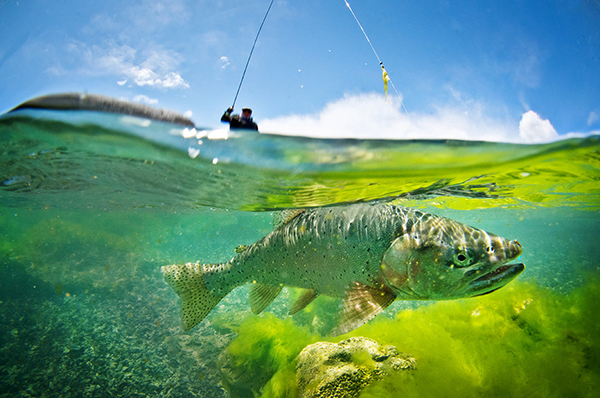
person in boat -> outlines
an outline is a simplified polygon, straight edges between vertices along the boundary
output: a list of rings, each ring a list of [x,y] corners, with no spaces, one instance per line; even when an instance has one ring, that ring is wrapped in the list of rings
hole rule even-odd
[[[230,125],[230,129],[247,129],[254,130],[258,131],[258,127],[251,117],[253,111],[249,108],[242,108],[242,115],[230,115],[233,111],[233,107],[231,107],[226,110],[221,119],[222,122],[228,122]]]

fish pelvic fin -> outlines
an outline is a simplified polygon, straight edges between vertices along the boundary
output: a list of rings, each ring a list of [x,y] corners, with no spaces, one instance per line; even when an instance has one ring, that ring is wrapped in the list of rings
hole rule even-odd
[[[346,296],[342,304],[342,309],[338,323],[331,333],[332,336],[337,336],[351,331],[361,326],[386,309],[396,298],[396,294],[384,283],[377,283],[376,287],[353,281],[346,291]]]
[[[250,289],[249,296],[250,305],[253,313],[258,314],[268,307],[268,306],[279,294],[282,290],[284,286],[274,286],[266,285],[258,283],[253,283]]]
[[[293,315],[305,308],[307,306],[318,296],[314,289],[308,289],[297,299],[290,309],[289,315]]]
[[[170,285],[180,298],[181,302],[181,311],[182,325],[185,331],[189,330],[202,321],[229,292],[222,294],[215,293],[208,290],[204,282],[204,276],[206,268],[214,266],[197,263],[187,263],[183,264],[174,264],[161,267],[165,280]]]

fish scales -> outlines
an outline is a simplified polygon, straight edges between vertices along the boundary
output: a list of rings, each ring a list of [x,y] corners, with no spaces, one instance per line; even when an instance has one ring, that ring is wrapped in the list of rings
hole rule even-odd
[[[414,211],[397,207],[386,207],[383,213],[378,207],[368,204],[363,204],[351,207],[336,207],[309,209],[266,236],[223,266],[230,272],[216,271],[204,279],[208,289],[221,293],[248,282],[254,282],[276,286],[282,284],[288,286],[312,289],[318,294],[323,294],[335,297],[343,297],[350,282],[371,283],[378,273],[382,255],[396,237],[403,233],[409,216],[415,217]]]
[[[255,313],[262,312],[277,296],[284,285],[308,289],[290,309],[292,314],[301,310],[319,295],[343,298],[338,324],[331,334],[341,334],[360,326],[381,312],[397,298],[405,300],[444,300],[476,296],[490,293],[508,283],[523,271],[524,264],[506,264],[521,255],[522,249],[518,243],[447,218],[393,205],[364,203],[344,206],[316,208],[296,211],[272,232],[250,246],[239,246],[236,250],[239,254],[227,262],[220,264],[203,264],[198,263],[175,264],[162,267],[167,282],[181,298],[184,329],[189,329],[198,323],[235,287],[253,282],[250,292],[250,306]]]

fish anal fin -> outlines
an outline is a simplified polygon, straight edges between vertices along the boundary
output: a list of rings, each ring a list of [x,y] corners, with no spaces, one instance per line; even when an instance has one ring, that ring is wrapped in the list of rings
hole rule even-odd
[[[296,217],[306,211],[306,209],[285,209],[287,210],[277,211],[273,213],[273,228],[276,229],[285,224],[289,222]]]
[[[258,283],[254,283],[251,287],[249,294],[249,299],[251,308],[254,313],[258,314],[268,307],[268,306],[279,294],[283,288],[283,286],[274,286],[266,285]]]
[[[346,291],[346,296],[342,304],[342,310],[337,325],[331,333],[331,335],[336,336],[344,334],[357,328],[367,322],[386,309],[396,299],[396,295],[385,283],[377,283],[375,287],[357,282],[353,282]]]
[[[289,315],[293,315],[305,308],[308,305],[318,296],[314,289],[308,289],[297,299],[290,309]]]
[[[187,263],[183,264],[174,264],[161,267],[165,280],[179,296],[181,301],[181,310],[182,326],[186,331],[194,327],[203,320],[229,291],[221,292],[224,294],[217,294],[208,290],[204,282],[204,274],[207,267],[214,267],[214,265],[205,265],[198,263]]]

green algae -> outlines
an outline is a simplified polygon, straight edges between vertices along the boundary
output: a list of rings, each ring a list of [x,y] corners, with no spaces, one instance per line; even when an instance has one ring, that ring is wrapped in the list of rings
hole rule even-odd
[[[593,277],[587,284],[566,296],[528,283],[515,283],[490,295],[473,300],[442,302],[398,313],[393,320],[381,319],[357,331],[386,344],[395,344],[418,359],[417,371],[397,378],[387,378],[365,390],[361,397],[384,397],[388,391],[399,391],[403,397],[444,396],[482,397],[531,396],[549,397],[576,396],[594,396],[599,382],[600,348],[600,325],[594,320],[600,308],[600,277]]]
[[[368,145],[330,156],[340,143],[319,151],[320,142],[291,142],[291,153],[311,155],[302,166],[283,162],[267,136],[254,143],[231,139],[218,142],[219,162],[213,165],[213,156],[188,158],[186,142],[182,153],[91,126],[24,123],[0,126],[3,133],[0,223],[0,279],[0,397],[17,396],[226,396],[218,381],[223,378],[217,359],[239,332],[234,368],[239,374],[254,366],[256,377],[245,396],[292,397],[296,395],[294,354],[304,345],[323,338],[334,322],[339,302],[322,296],[289,320],[281,321],[269,315],[257,317],[248,311],[247,289],[241,288],[226,297],[205,323],[184,334],[180,331],[178,298],[163,281],[159,266],[184,261],[220,262],[232,256],[237,245],[250,244],[269,232],[270,218],[265,210],[399,197],[400,205],[441,208],[453,219],[452,209],[470,210],[459,216],[472,224],[519,239],[526,250],[527,271],[517,282],[535,277],[538,284],[514,283],[487,297],[444,303],[429,303],[386,320],[402,303],[398,303],[354,333],[369,336],[418,357],[417,369],[409,376],[388,377],[364,391],[365,397],[418,396],[596,396],[600,372],[597,321],[598,278],[588,278],[588,285],[573,292],[583,270],[597,270],[599,137],[532,146],[444,142]],[[268,310],[280,318],[286,315],[285,290]],[[210,154],[210,140],[204,140],[203,155]],[[241,147],[253,157],[238,158]],[[367,359],[358,355],[353,359],[361,364]],[[234,209],[256,210],[260,213],[238,212]],[[235,321],[218,320],[220,313]],[[560,294],[539,286],[553,286]]]
[[[222,384],[232,397],[245,397],[258,395],[263,386],[268,385],[264,391],[263,397],[289,396],[295,389],[295,378],[288,377],[295,372],[295,366],[294,359],[306,345],[316,342],[318,337],[309,333],[306,329],[294,325],[291,319],[280,320],[268,312],[259,317],[250,317],[237,328],[238,337],[229,346],[222,362]]]
[[[290,319],[280,320],[271,315],[247,318],[237,330],[238,336],[227,349],[234,360],[236,374],[244,374],[245,382],[252,382],[251,392],[264,398],[293,397],[298,393],[294,375],[295,357],[305,346],[317,340],[339,341],[351,336],[364,336],[375,340],[382,344],[391,344],[417,359],[417,369],[410,373],[388,376],[366,388],[360,397],[388,397],[391,390],[405,397],[435,396],[440,397],[572,396],[576,397],[595,396],[600,382],[600,325],[595,319],[600,310],[600,276],[590,276],[585,285],[567,294],[540,287],[533,283],[517,282],[489,295],[471,299],[437,302],[402,311],[393,318],[380,317],[347,335],[340,336],[334,339],[320,338],[305,328],[296,326]],[[233,392],[231,397],[244,396],[241,391]],[[356,362],[363,363],[363,358],[357,357]]]
[[[296,325],[308,327],[311,333],[318,334],[325,337],[336,325],[336,315],[339,309],[339,300],[331,297],[323,295],[318,297],[311,303],[302,310],[295,314],[292,319]],[[305,291],[305,289],[287,288],[290,292],[290,303],[295,303]]]

